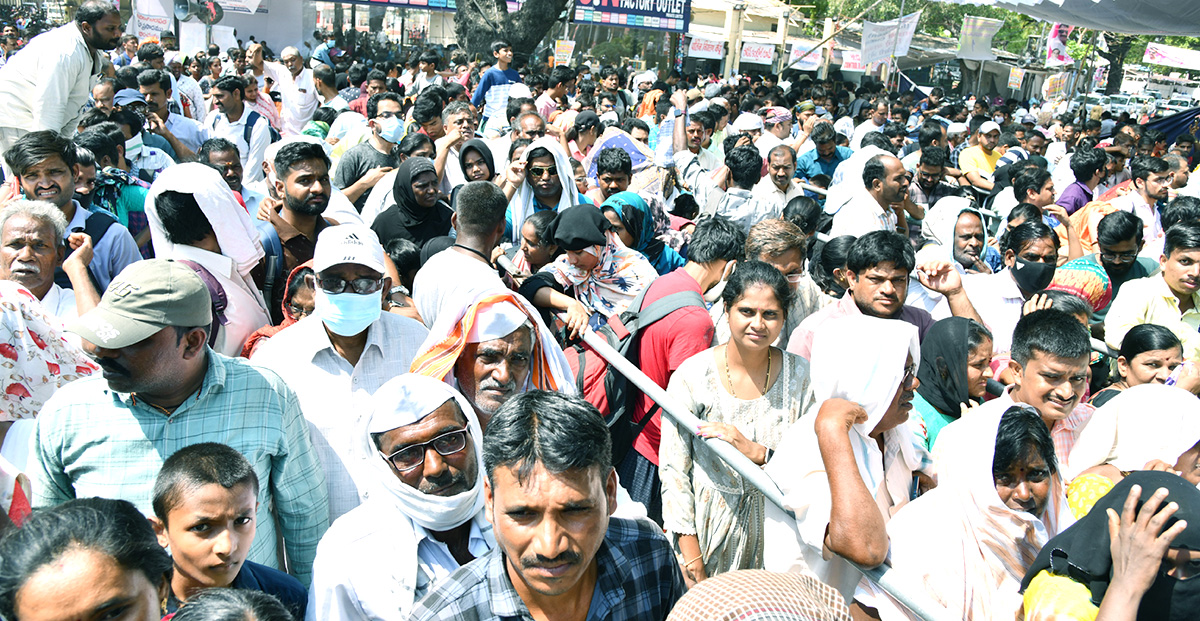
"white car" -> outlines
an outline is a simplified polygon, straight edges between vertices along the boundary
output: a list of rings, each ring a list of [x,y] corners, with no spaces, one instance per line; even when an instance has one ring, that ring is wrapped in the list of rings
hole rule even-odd
[[[1197,105],[1190,98],[1182,97],[1173,97],[1160,107],[1165,115],[1170,115],[1189,110]]]
[[[1136,115],[1137,111],[1140,111],[1140,104],[1136,104],[1131,96],[1123,94],[1114,94],[1109,97],[1109,104],[1107,108],[1115,117],[1123,112],[1127,112],[1132,116]]]

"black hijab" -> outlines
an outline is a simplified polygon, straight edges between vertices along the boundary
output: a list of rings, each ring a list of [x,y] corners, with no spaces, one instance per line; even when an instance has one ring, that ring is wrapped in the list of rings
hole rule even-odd
[[[569,207],[560,212],[551,223],[548,232],[560,249],[572,251],[578,251],[593,246],[603,246],[607,243],[606,232],[613,227],[598,208],[593,205],[581,205]]]
[[[409,157],[399,166],[393,188],[393,194],[396,204],[383,211],[371,226],[379,238],[385,249],[392,240],[400,238],[410,240],[419,247],[432,238],[448,234],[451,227],[451,210],[444,202],[438,201],[433,207],[426,209],[418,204],[412,189],[412,183],[415,178],[427,172],[436,174],[436,170],[432,161],[423,157]]]
[[[921,359],[917,376],[920,382],[917,391],[926,401],[940,412],[957,418],[962,410],[960,406],[969,400],[969,389],[967,371],[969,353],[968,348],[969,318],[952,317],[935,322],[921,342]]]
[[[495,167],[494,160],[491,150],[482,139],[472,139],[465,142],[460,150],[459,157],[459,163],[465,178],[466,174],[465,156],[469,150],[474,150],[479,153],[487,165],[491,175],[489,179],[494,179],[498,172]]]
[[[1186,547],[1190,551],[1200,550],[1200,490],[1181,477],[1172,473],[1152,471],[1138,471],[1127,476],[1095,504],[1089,513],[1069,528],[1050,540],[1043,548],[1022,581],[1022,593],[1038,573],[1046,569],[1054,574],[1068,577],[1088,587],[1092,595],[1092,603],[1099,606],[1112,579],[1112,562],[1106,509],[1111,508],[1120,515],[1131,487],[1136,484],[1142,489],[1137,511],[1158,488],[1165,488],[1170,492],[1159,507],[1175,501],[1180,508],[1163,527],[1164,531],[1180,520],[1186,520],[1189,526],[1170,545],[1174,548]],[[1137,614],[1137,621],[1182,621],[1196,618],[1200,605],[1200,577],[1182,581],[1160,572],[1155,581],[1143,596]]]

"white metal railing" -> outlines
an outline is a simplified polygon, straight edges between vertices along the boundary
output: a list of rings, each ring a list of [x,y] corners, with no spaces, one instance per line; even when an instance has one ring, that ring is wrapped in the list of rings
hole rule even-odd
[[[688,410],[669,397],[665,390],[655,383],[627,359],[609,345],[605,339],[587,327],[583,334],[583,340],[611,365],[639,389],[659,405],[664,416],[685,429],[695,430],[702,422]],[[950,621],[953,617],[942,607],[929,600],[920,587],[907,581],[885,565],[873,568],[864,567],[854,564],[867,578],[924,621]],[[704,444],[765,496],[767,500],[788,514],[793,515],[784,505],[782,492],[766,473],[731,445],[723,440],[708,438]]]

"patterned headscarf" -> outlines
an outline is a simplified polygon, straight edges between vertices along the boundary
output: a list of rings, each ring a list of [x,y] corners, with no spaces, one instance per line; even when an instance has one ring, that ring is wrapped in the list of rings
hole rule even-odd
[[[1113,290],[1110,279],[1101,265],[1083,258],[1079,258],[1066,263],[1056,269],[1051,283],[1046,289],[1061,291],[1075,295],[1088,302],[1095,313],[1109,306],[1113,296]]]
[[[574,297],[594,312],[606,317],[623,312],[638,294],[658,276],[657,271],[643,255],[625,246],[612,230],[602,230],[599,222],[608,223],[595,207],[580,205],[560,213],[555,224],[555,237],[561,247],[570,249],[570,244],[563,244],[564,235],[575,238],[586,237],[599,239],[603,234],[604,244],[587,246],[579,249],[599,258],[595,266],[591,271],[584,271],[570,263],[567,255],[563,255],[540,270],[551,273],[562,287],[573,289]],[[595,227],[594,230],[580,231],[575,227]]]

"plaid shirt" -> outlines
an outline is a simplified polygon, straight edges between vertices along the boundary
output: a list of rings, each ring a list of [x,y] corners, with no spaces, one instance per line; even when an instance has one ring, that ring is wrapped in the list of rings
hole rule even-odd
[[[604,541],[595,556],[598,567],[597,581],[587,616],[587,620],[664,620],[685,589],[678,564],[664,535],[658,527],[647,521],[611,518]],[[438,619],[473,620],[495,619],[532,620],[531,614],[510,581],[502,548],[496,547],[488,554],[459,569],[442,581],[415,606],[409,621],[422,621]]]
[[[110,390],[100,375],[72,382],[56,392],[39,414],[34,452],[39,475],[34,497],[36,507],[53,506],[74,498],[98,497],[129,500],[147,515],[152,515],[152,488],[165,458],[186,446],[204,442],[220,442],[238,450],[253,465],[260,482],[258,528],[248,559],[275,568],[280,567],[274,513],[277,517],[293,574],[304,584],[308,582],[318,542],[328,526],[328,501],[323,470],[314,452],[296,396],[274,372],[256,368],[243,360],[223,356],[207,349],[208,368],[200,389],[169,416],[131,395]]]

